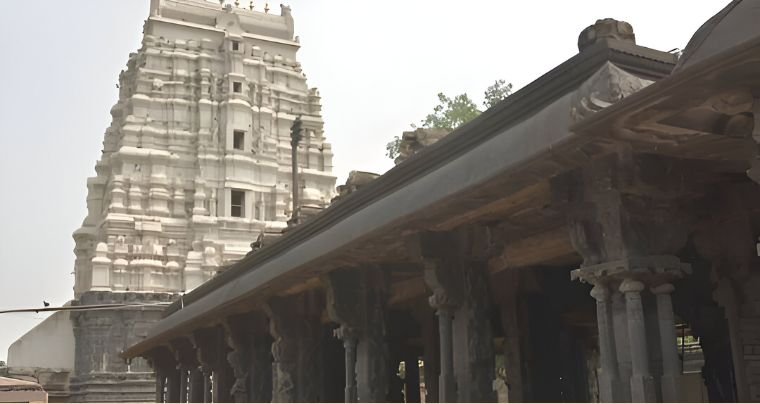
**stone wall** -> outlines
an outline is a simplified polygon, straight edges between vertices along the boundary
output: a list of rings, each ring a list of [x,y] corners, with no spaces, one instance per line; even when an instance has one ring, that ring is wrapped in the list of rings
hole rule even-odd
[[[145,306],[145,304],[170,302],[176,295],[164,293],[137,293],[85,292],[74,305],[113,304],[144,304],[140,306],[126,308],[73,312],[72,318],[76,340],[75,372],[70,383],[71,401],[75,402],[152,401],[155,396],[155,379],[151,368],[144,359],[135,359],[129,364],[118,355],[126,348],[144,338],[151,326],[161,318],[164,306]]]

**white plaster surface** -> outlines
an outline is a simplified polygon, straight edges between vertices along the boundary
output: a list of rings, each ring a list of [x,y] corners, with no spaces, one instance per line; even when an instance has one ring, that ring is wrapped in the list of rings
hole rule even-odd
[[[76,233],[75,297],[87,291],[179,292],[191,290],[215,275],[220,268],[243,257],[261,232],[278,234],[291,214],[291,163],[290,128],[297,115],[303,118],[304,136],[299,149],[300,186],[310,206],[325,207],[334,194],[335,178],[332,174],[332,150],[324,135],[319,92],[308,86],[296,54],[300,46],[293,34],[293,20],[288,7],[281,6],[279,15],[233,7],[223,9],[212,2],[193,0],[153,0],[140,49],[129,55],[127,67],[119,76],[119,101],[111,108],[112,122],[105,132],[101,157],[95,165],[96,176],[88,179],[88,215]],[[232,190],[244,191],[243,217],[233,216]],[[243,133],[243,142],[237,148],[233,140],[236,132]]]
[[[13,343],[8,350],[8,359],[7,364],[11,373],[24,373],[24,369],[39,368],[62,370],[73,370],[75,345],[73,330],[69,312],[61,311],[50,316]]]

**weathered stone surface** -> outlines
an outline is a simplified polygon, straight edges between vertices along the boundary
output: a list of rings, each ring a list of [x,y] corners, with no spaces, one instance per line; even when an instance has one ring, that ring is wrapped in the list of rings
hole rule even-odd
[[[403,132],[400,140],[398,157],[394,161],[396,165],[406,160],[423,148],[436,142],[447,135],[452,131],[448,129],[432,128],[417,128],[416,130]]]
[[[578,47],[580,52],[598,41],[606,39],[611,39],[628,42],[635,45],[635,35],[632,26],[628,23],[624,21],[620,21],[610,18],[598,19],[594,24],[583,30],[579,36],[578,41]]]
[[[163,307],[159,306],[122,309],[72,312],[72,319],[76,343],[75,372],[70,383],[71,401],[149,401],[153,400],[155,391],[152,370],[144,359],[133,359],[129,365],[119,356],[122,350],[135,343],[146,334],[151,325],[161,319]],[[127,303],[142,302],[165,303],[173,299],[174,295],[161,293],[132,293],[88,292],[81,295],[76,304],[82,305],[112,303]]]
[[[333,198],[332,202],[339,200],[356,191],[376,179],[380,175],[374,173],[359,171],[351,171],[348,176],[345,184],[337,187],[338,195]]]

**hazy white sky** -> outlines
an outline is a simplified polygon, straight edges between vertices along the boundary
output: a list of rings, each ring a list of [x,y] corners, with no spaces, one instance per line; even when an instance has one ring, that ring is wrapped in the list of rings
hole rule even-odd
[[[382,173],[393,165],[384,155],[386,142],[423,118],[434,107],[438,91],[454,94],[465,92],[480,103],[484,89],[496,79],[505,79],[519,89],[577,52],[577,37],[581,30],[599,18],[611,17],[632,23],[639,44],[664,51],[684,47],[695,30],[729,0],[638,0],[516,1],[390,0],[380,1],[290,0],[302,48],[299,55],[310,86],[321,89],[326,133],[335,153],[335,171],[341,184],[350,170],[357,169]],[[115,84],[130,52],[139,48],[143,22],[148,14],[149,0],[5,1],[0,3],[0,134],[0,309],[41,306],[44,299],[58,306],[73,298],[73,233],[86,214],[86,178],[94,174],[94,162],[99,158],[104,131],[111,121],[109,111],[118,95]],[[0,360],[6,360],[8,346],[45,317],[33,314],[0,314]],[[271,2],[272,12],[279,13],[278,2]],[[255,1],[257,8],[263,7],[263,0]]]

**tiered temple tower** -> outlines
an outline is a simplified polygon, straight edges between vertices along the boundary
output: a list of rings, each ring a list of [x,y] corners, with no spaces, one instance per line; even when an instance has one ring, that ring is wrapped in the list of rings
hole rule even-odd
[[[280,16],[254,10],[253,3],[242,6],[202,0],[151,0],[149,18],[145,21],[142,47],[128,57],[127,68],[119,76],[119,100],[111,110],[112,122],[105,132],[102,155],[95,165],[96,176],[88,178],[87,217],[74,235],[76,260],[73,304],[140,302],[165,302],[184,292],[192,290],[250,251],[250,243],[263,233],[265,237],[280,234],[291,214],[291,159],[290,126],[300,115],[305,133],[298,152],[301,204],[323,209],[334,194],[331,145],[324,138],[319,92],[308,86],[296,53],[300,46],[289,7],[281,5]],[[80,312],[71,315],[76,351],[70,382],[71,401],[152,400],[155,392],[149,368],[143,363],[125,364],[118,356],[120,351],[136,341],[160,315],[160,307],[131,310]],[[15,361],[31,368],[23,356],[31,344],[44,344],[34,329],[21,339],[26,349],[9,352],[10,366]]]
[[[152,0],[141,49],[130,55],[126,70],[119,75],[120,99],[111,110],[113,124],[106,130],[102,156],[96,165],[96,176],[88,179],[88,215],[76,233],[75,296],[90,291],[125,291],[178,292],[191,290],[214,275],[220,266],[244,257],[259,232],[280,233],[290,215],[291,152],[289,129],[296,116],[302,116],[306,133],[299,154],[302,202],[323,207],[333,194],[335,179],[331,173],[332,158],[331,147],[324,139],[319,92],[308,88],[299,62],[295,61],[299,38],[293,36],[293,20],[288,7],[282,5],[280,16],[202,0]]]

